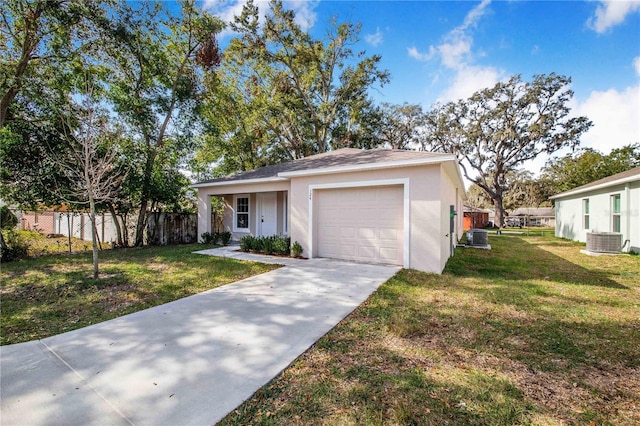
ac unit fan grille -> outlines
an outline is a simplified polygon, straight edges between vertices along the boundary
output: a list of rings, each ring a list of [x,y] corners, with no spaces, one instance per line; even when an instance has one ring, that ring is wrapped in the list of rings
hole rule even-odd
[[[618,253],[621,251],[622,241],[622,234],[618,233],[597,233],[593,232],[591,233],[587,233],[587,242],[586,247],[588,251],[607,253]]]

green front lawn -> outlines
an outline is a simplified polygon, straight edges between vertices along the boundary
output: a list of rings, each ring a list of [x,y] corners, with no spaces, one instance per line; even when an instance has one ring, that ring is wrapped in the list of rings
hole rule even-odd
[[[584,245],[533,233],[528,236],[490,235],[491,251],[459,248],[442,276],[404,270],[382,286],[373,296],[280,375],[222,421],[223,425],[258,424],[310,424],[487,425],[534,424],[538,425],[589,424],[640,425],[640,255],[589,257],[578,252]]]
[[[108,250],[100,252],[100,280],[91,279],[92,266],[90,253],[67,255],[46,256],[1,264],[0,272],[0,344],[12,344],[46,337],[100,322],[191,295],[273,269],[278,266],[193,254],[192,251],[203,249],[202,245],[191,245]]]

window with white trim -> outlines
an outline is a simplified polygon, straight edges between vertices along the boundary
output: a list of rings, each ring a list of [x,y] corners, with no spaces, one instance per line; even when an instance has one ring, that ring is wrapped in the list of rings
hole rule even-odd
[[[233,228],[235,232],[249,232],[250,215],[249,206],[249,195],[234,195],[234,224]]]
[[[589,215],[589,199],[583,199],[583,229],[587,229],[588,230],[590,226]]]
[[[621,202],[621,198],[620,194],[611,195],[611,231],[620,233],[621,228],[621,210],[620,206]]]

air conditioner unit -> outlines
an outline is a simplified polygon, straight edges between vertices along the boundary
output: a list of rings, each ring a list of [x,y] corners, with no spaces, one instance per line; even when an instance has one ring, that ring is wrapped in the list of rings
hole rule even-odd
[[[606,232],[588,232],[586,235],[586,248],[588,251],[600,253],[620,253],[622,248],[622,233]]]
[[[480,246],[484,247],[488,245],[488,232],[483,229],[472,229],[467,232],[467,244],[471,246]]]

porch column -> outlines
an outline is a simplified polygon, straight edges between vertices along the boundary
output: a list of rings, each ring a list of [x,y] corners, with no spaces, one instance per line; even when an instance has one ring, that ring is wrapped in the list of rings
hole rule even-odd
[[[211,232],[211,196],[207,194],[202,190],[198,190],[198,229],[197,240],[202,243],[202,234],[206,232]]]

